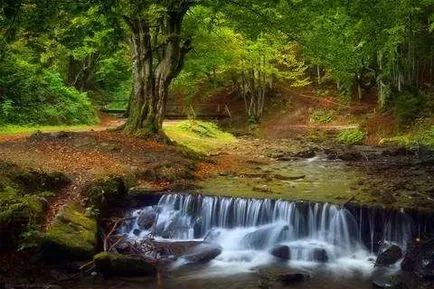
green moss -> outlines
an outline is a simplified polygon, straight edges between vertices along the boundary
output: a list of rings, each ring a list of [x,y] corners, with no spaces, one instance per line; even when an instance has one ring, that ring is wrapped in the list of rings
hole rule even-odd
[[[55,260],[59,258],[69,260],[85,260],[92,257],[97,243],[96,237],[97,233],[97,223],[95,219],[86,216],[83,208],[76,204],[72,204],[63,208],[56,217],[53,223],[44,236],[42,242],[42,251],[44,256],[48,259]]]
[[[97,270],[101,272],[104,276],[154,276],[156,273],[156,267],[148,263],[144,260],[140,258],[106,252],[102,252],[94,256],[94,260]]]
[[[218,126],[211,122],[195,121],[188,120],[174,123],[169,123],[164,126],[164,131],[171,140],[196,152],[203,153],[208,153],[214,150],[221,148],[225,145],[236,141],[236,138],[232,134],[222,131]]]
[[[199,183],[201,187],[200,192],[209,195],[218,195],[234,197],[257,198],[267,198],[293,200],[303,200],[341,204],[354,196],[358,199],[361,194],[361,189],[358,185],[362,177],[360,172],[348,170],[344,165],[337,163],[326,165],[311,164],[304,162],[294,162],[289,165],[286,163],[278,163],[261,167],[255,174],[240,174],[237,176],[221,176],[205,180]],[[259,177],[251,177],[256,175]]]
[[[53,194],[49,192],[42,192],[30,189],[21,182],[17,180],[19,176],[23,178],[28,173],[22,170],[17,167],[7,163],[0,163],[0,249],[13,249],[26,247],[23,241],[22,235],[26,235],[29,230],[34,230],[34,228],[39,228],[45,214],[47,202],[45,198]],[[36,184],[36,187],[42,187],[41,184]]]
[[[96,181],[90,184],[86,190],[86,196],[88,199],[87,206],[92,207],[98,210],[101,210],[108,207],[110,205],[116,204],[122,202],[127,193],[126,183],[122,177],[112,176],[114,177],[107,177]]]

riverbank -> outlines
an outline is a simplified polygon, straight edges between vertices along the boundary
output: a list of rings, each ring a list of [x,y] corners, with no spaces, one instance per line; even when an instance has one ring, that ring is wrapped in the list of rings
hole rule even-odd
[[[41,228],[42,235],[52,227],[53,220],[64,219],[60,211],[71,204],[80,204],[80,208],[73,207],[75,212],[95,218],[99,225],[102,219],[118,214],[111,205],[107,206],[119,192],[117,188],[122,188],[122,198],[129,194],[160,194],[167,191],[184,192],[193,190],[199,194],[252,198],[260,198],[315,201],[340,205],[351,203],[357,205],[432,211],[434,188],[433,172],[434,164],[433,153],[429,150],[392,147],[354,146],[344,146],[333,143],[318,143],[303,139],[269,140],[250,137],[234,137],[221,132],[214,126],[198,124],[190,125],[174,123],[172,129],[176,133],[178,146],[166,145],[123,135],[116,132],[67,132],[39,133],[17,139],[7,139],[0,142],[0,157],[5,164],[2,175],[7,177],[1,188],[12,187],[17,194],[34,194],[45,207],[41,212],[41,220],[32,229],[35,239],[39,234],[37,228]],[[30,252],[2,255],[2,279],[6,278],[27,284],[26,278],[37,275],[41,283],[57,279],[59,267],[54,266],[51,272],[44,269],[47,265],[40,266],[40,259],[31,248]],[[29,191],[25,187],[17,186],[17,181],[30,175],[59,174],[68,180],[64,186],[47,188],[50,194],[42,194],[47,189],[43,186]],[[17,175],[11,174],[8,165],[18,169]],[[66,278],[74,277],[78,268],[74,267],[73,274],[65,274]],[[38,182],[44,183],[44,178],[37,177]],[[111,180],[116,180],[114,190]],[[7,204],[19,205],[9,200]],[[97,191],[97,195],[88,193]],[[65,268],[59,269],[64,274]]]

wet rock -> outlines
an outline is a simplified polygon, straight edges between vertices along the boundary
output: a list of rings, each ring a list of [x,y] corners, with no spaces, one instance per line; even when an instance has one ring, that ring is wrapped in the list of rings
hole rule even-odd
[[[381,251],[377,258],[375,265],[376,267],[381,266],[388,266],[392,265],[402,258],[403,254],[402,253],[402,249],[398,246],[394,244],[393,244],[388,247],[382,250]]]
[[[154,241],[153,243],[161,255],[166,257],[169,256],[173,256],[177,258],[186,254],[192,250],[192,248],[193,248],[203,243],[205,243],[201,241]]]
[[[293,155],[294,157],[303,158],[312,158],[316,156],[316,154],[314,150],[312,149],[308,149],[306,150],[305,150],[298,152]]]
[[[434,240],[430,240],[424,241],[415,242],[406,253],[401,265],[403,271],[411,272],[415,273],[422,278],[431,280],[434,279]]]
[[[407,148],[401,147],[397,148],[388,149],[382,152],[382,156],[390,157],[401,156],[411,156],[415,155],[415,152],[412,150]]]
[[[139,216],[137,220],[137,223],[140,229],[143,230],[147,230],[151,228],[156,220],[157,216],[157,214],[154,208],[152,207],[147,207],[143,209]]]
[[[343,161],[360,161],[363,157],[361,153],[356,151],[344,151],[346,152],[339,153],[337,156],[337,158]]]
[[[315,250],[314,248],[312,259],[313,257],[313,261],[316,262],[324,263],[328,262],[329,258],[326,250],[321,248],[316,248]]]
[[[178,214],[172,218],[165,226],[166,227],[162,228],[161,236],[164,238],[168,239],[172,237],[176,232],[176,231],[179,227],[180,215]],[[157,228],[157,232],[159,229],[160,228]]]
[[[373,288],[384,289],[408,289],[398,276],[381,276],[383,277],[378,277],[374,279],[372,283],[373,287]]]
[[[187,251],[183,258],[188,261],[192,263],[207,263],[214,259],[222,253],[222,248],[220,245],[207,243],[203,243],[193,247],[193,248]]]
[[[141,233],[142,232],[138,229],[134,229],[133,232],[133,233],[135,236],[139,236]]]
[[[147,262],[142,258],[127,256],[121,254],[117,254],[105,252],[103,252],[94,256],[94,262],[97,270],[105,276],[107,277],[116,276],[126,277],[143,276],[152,276],[156,275],[156,268],[151,264]]]
[[[289,230],[289,226],[269,226],[264,228],[261,228],[255,231],[244,236],[241,240],[241,244],[246,248],[258,250],[265,249],[267,245],[268,240],[270,236],[276,236],[276,241],[280,241],[280,236],[285,232]]]
[[[288,268],[274,267],[268,267],[270,268],[265,268],[257,270],[257,274],[261,279],[262,283],[270,284],[272,282],[279,282],[286,286],[298,283],[306,280],[310,277],[308,273],[301,271],[296,271],[292,269]]]
[[[290,249],[288,246],[284,245],[279,245],[272,249],[270,253],[274,256],[281,259],[285,260],[289,260],[290,258]]]
[[[211,243],[218,239],[218,238],[221,234],[221,231],[217,230],[211,230],[205,235],[204,240],[206,242],[207,242]]]

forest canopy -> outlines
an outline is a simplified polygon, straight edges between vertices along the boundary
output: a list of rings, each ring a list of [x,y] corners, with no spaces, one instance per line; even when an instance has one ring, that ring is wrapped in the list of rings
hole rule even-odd
[[[244,99],[246,113],[253,122],[259,122],[265,105],[277,82],[284,82],[290,86],[333,84],[344,98],[361,98],[375,94],[380,110],[394,110],[403,121],[409,120],[424,112],[424,103],[431,99],[434,76],[434,4],[432,0],[313,0],[261,1],[221,0],[217,1],[195,0],[172,0],[156,1],[134,0],[109,1],[87,0],[2,0],[0,6],[0,124],[84,124],[97,122],[96,109],[106,106],[128,109],[128,120],[123,131],[139,135],[160,134],[168,99],[174,95],[182,95],[187,104],[193,96],[207,97],[217,91],[230,88],[233,96]]]

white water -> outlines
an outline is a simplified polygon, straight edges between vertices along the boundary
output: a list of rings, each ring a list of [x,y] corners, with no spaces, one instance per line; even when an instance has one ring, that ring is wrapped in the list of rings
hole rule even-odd
[[[291,258],[287,265],[306,269],[325,268],[337,274],[356,274],[360,276],[368,276],[373,269],[375,257],[373,250],[362,243],[363,217],[361,210],[357,220],[348,209],[328,204],[232,198],[216,197],[206,197],[194,195],[170,194],[162,197],[155,209],[158,213],[158,218],[153,228],[158,239],[183,240],[204,240],[217,243],[223,248],[223,253],[210,263],[205,272],[206,276],[235,274],[248,272],[257,267],[266,265],[278,261],[268,252],[277,245],[289,245]],[[404,248],[411,237],[411,222],[404,212],[385,218],[382,230],[382,241],[394,242]],[[136,219],[132,225],[124,225],[121,229],[131,241],[146,238],[150,231],[143,231],[137,236],[139,227]],[[369,215],[367,220],[369,235],[373,242],[377,216]],[[319,250],[328,257],[327,263],[321,263],[314,256]],[[141,210],[132,211],[132,217],[139,217]]]

